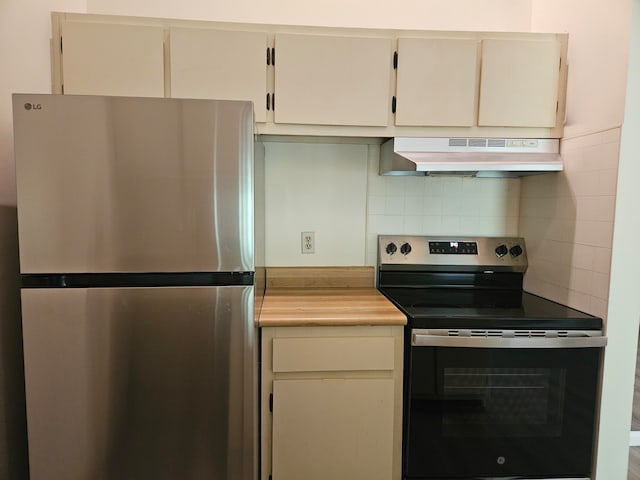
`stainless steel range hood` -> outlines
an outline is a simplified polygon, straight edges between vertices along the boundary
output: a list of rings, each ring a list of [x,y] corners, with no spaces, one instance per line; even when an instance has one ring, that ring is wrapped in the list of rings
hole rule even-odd
[[[562,160],[559,154],[559,139],[553,139],[455,138],[429,138],[397,137],[388,140],[382,144],[380,156],[380,175],[456,175],[486,177],[515,177],[563,170]]]

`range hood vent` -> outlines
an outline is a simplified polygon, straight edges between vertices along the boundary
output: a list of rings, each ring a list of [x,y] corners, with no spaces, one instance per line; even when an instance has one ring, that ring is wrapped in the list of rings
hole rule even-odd
[[[485,177],[514,177],[558,171],[563,169],[562,160],[559,154],[559,139],[471,138],[428,138],[396,137],[386,141],[381,145],[380,175],[455,175]]]

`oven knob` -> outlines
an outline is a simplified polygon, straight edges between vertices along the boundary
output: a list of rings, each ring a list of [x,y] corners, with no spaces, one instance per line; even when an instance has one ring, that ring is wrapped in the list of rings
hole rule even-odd
[[[405,243],[401,246],[400,250],[403,255],[406,255],[410,253],[412,249],[409,243]]]
[[[520,256],[523,252],[523,250],[521,246],[519,245],[515,245],[509,249],[509,251],[512,257],[516,257]]]
[[[495,253],[499,258],[504,256],[508,253],[508,249],[506,245],[502,244],[495,248]]]
[[[392,255],[397,251],[397,246],[392,242],[387,245],[385,250],[387,254]]]

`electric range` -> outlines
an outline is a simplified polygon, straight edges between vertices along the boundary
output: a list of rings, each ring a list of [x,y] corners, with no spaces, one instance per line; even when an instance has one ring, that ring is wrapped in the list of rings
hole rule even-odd
[[[602,319],[524,291],[523,281],[528,265],[525,239],[516,237],[481,237],[380,235],[378,246],[378,289],[407,315],[408,323],[405,332],[403,456],[403,479],[549,478],[591,478],[601,356],[606,340],[602,332]]]

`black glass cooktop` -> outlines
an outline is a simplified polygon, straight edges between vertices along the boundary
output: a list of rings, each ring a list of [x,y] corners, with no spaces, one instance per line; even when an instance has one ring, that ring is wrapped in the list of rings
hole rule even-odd
[[[407,315],[409,326],[413,328],[479,328],[502,329],[552,329],[575,330],[599,330],[603,328],[601,319],[563,305],[520,290],[512,290],[432,288],[391,288],[379,288],[383,293]]]

